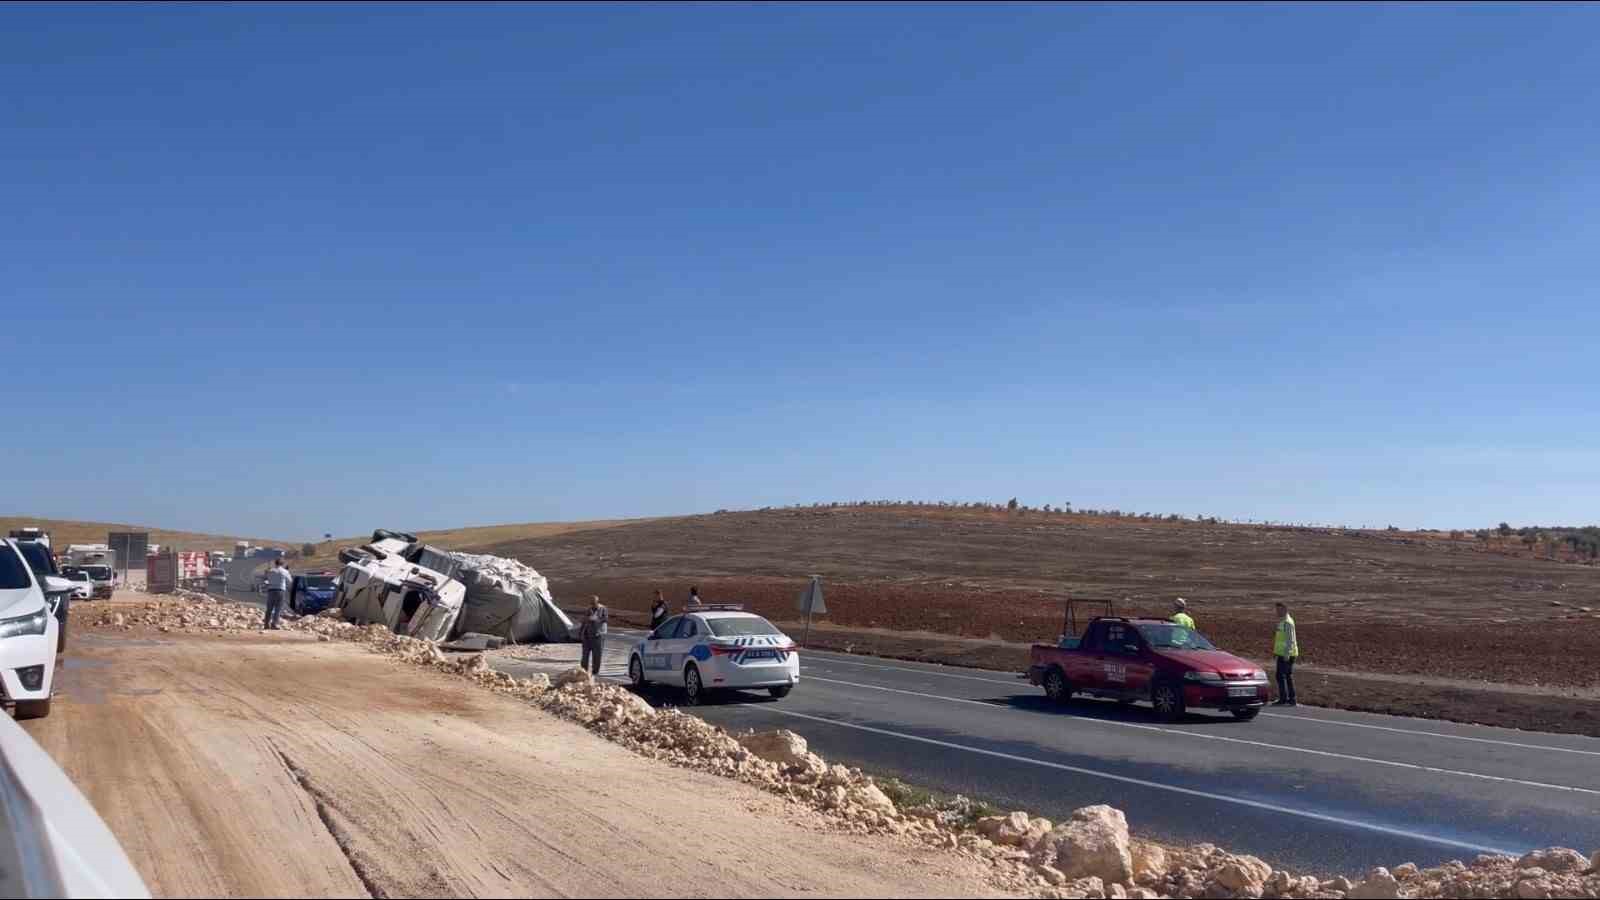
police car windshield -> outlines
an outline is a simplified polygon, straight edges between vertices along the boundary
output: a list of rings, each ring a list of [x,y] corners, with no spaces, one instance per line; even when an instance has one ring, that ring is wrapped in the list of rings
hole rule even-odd
[[[752,616],[750,617],[707,618],[706,622],[713,635],[719,637],[732,637],[766,635],[776,635],[780,633],[772,624],[762,618]]]
[[[1216,648],[1198,632],[1184,626],[1173,624],[1140,624],[1137,629],[1150,646],[1157,649],[1215,650]]]

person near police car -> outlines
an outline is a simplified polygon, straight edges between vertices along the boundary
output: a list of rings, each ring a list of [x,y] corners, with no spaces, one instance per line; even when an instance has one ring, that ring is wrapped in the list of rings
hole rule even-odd
[[[668,608],[661,589],[656,589],[654,601],[650,611],[650,631],[654,632],[668,617]]]
[[[1276,670],[1275,674],[1278,690],[1278,698],[1273,704],[1280,706],[1297,706],[1293,676],[1294,663],[1300,654],[1294,620],[1286,604],[1280,602],[1275,605],[1278,621],[1274,635],[1273,651],[1276,661]]]
[[[593,596],[580,632],[582,646],[580,668],[590,671],[594,675],[598,675],[607,631],[608,610],[600,601],[599,596]]]

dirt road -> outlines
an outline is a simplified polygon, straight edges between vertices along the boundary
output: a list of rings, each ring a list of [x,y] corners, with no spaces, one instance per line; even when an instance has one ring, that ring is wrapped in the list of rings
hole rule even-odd
[[[27,724],[106,819],[157,896],[886,896],[984,893],[977,864],[905,841],[830,833],[819,817],[750,787],[647,760],[514,700],[370,654],[357,646],[319,642],[299,634],[190,636],[84,630],[73,637],[51,717]]]

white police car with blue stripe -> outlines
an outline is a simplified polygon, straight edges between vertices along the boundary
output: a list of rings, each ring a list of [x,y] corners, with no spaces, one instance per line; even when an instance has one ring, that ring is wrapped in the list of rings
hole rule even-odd
[[[635,687],[642,688],[653,683],[683,687],[687,704],[698,704],[708,691],[727,689],[765,689],[775,698],[785,697],[799,680],[798,648],[795,642],[764,618],[730,605],[703,605],[670,618],[631,650],[628,675]]]

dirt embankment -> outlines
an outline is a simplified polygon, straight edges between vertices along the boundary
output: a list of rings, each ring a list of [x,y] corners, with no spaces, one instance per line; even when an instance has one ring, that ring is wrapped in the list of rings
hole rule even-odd
[[[463,681],[404,666],[351,645],[298,634],[194,635],[120,629],[81,629],[73,641],[53,714],[27,726],[100,810],[157,896],[595,896],[938,895],[987,892],[976,862],[888,836],[843,835],[823,817],[748,786],[645,759],[573,725]]]

